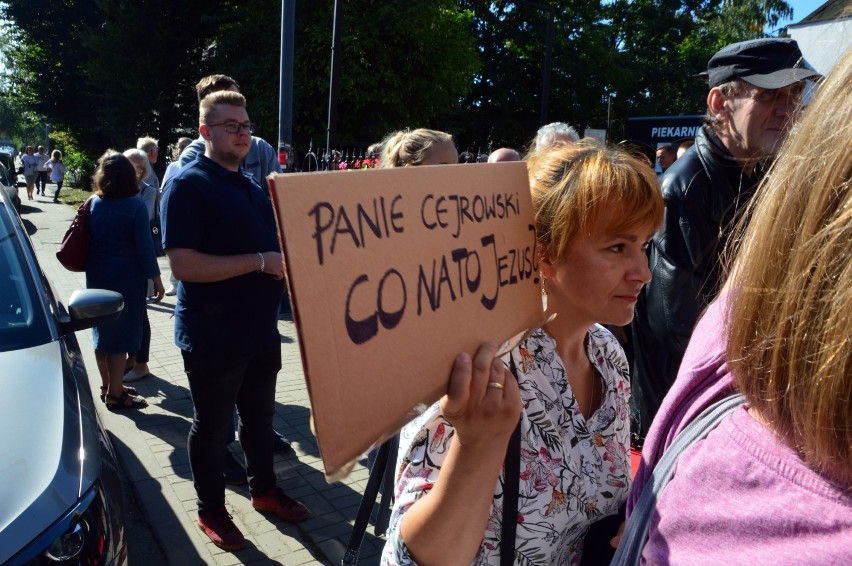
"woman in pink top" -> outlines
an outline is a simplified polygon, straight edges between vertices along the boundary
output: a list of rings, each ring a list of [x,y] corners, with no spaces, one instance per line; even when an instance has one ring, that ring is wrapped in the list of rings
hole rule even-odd
[[[850,51],[837,65],[808,108],[796,132],[785,145],[752,206],[750,223],[743,232],[725,291],[698,324],[675,385],[654,421],[631,498],[634,503],[648,479],[650,470],[680,430],[705,407],[735,387],[745,395],[748,403],[727,417],[707,437],[682,453],[672,479],[657,500],[641,562],[656,564],[852,564],[852,253],[852,93],[852,55]]]

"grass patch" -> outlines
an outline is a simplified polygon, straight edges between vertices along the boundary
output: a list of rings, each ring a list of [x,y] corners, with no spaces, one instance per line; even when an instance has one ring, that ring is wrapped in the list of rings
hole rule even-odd
[[[94,193],[76,188],[65,188],[64,186],[60,193],[59,198],[60,202],[67,204],[76,208],[85,202]]]

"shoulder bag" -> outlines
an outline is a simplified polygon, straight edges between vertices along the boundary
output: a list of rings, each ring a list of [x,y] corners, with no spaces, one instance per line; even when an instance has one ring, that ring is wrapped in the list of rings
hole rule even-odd
[[[90,208],[94,195],[80,206],[70,226],[64,236],[59,249],[56,253],[57,258],[63,267],[74,272],[85,272],[91,238],[90,231]]]
[[[160,196],[159,189],[155,188],[153,189],[157,191],[157,196],[155,202],[155,213],[154,218],[150,220],[150,229],[156,257],[163,257],[165,253],[163,248],[161,231],[160,210]]]

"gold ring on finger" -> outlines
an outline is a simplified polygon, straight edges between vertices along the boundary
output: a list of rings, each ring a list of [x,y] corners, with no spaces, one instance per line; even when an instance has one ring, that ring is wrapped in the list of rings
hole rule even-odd
[[[503,390],[505,386],[501,383],[491,381],[493,382],[489,382],[487,387],[490,389],[496,389]]]

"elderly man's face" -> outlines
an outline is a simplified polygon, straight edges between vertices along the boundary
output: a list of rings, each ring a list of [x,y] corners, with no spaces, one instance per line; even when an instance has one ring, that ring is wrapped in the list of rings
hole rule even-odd
[[[727,148],[737,157],[753,157],[762,158],[777,153],[783,141],[789,132],[792,122],[801,107],[802,95],[804,88],[804,81],[781,89],[769,90],[751,86],[743,93],[726,99],[725,103],[729,111],[728,132],[737,145],[736,151],[732,148]]]

